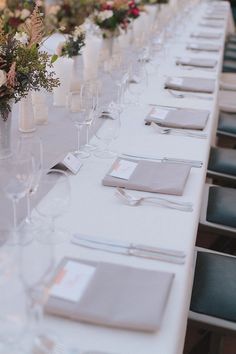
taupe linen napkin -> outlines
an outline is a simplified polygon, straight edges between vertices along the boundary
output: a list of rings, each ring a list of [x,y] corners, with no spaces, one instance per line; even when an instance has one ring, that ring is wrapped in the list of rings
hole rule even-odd
[[[191,168],[191,166],[184,164],[166,163],[150,161],[140,160],[134,160],[130,159],[118,158],[113,164],[111,168],[107,174],[102,181],[102,184],[106,186],[117,187],[123,187],[129,189],[173,195],[182,195],[184,190],[185,185],[189,175]],[[132,174],[128,180],[123,179],[114,177],[110,175],[119,162],[119,160],[123,160],[135,162],[137,163],[137,166]]]
[[[203,51],[218,52],[221,48],[221,46],[217,44],[205,43],[189,43],[186,48],[190,50]]]
[[[215,80],[213,79],[198,78],[186,77],[180,77],[178,78],[168,78],[165,84],[165,88],[170,89],[172,89],[182,91],[186,91],[204,93],[213,93],[215,88]]]
[[[85,263],[96,266],[95,272],[92,278],[84,292],[79,302],[68,301],[55,297],[50,296],[46,306],[46,311],[49,313],[63,316],[78,320],[100,325],[144,331],[153,332],[160,328],[162,319],[164,313],[174,277],[173,273],[137,268],[121,265],[108,263],[78,262]],[[66,260],[63,260],[61,267],[65,264]]]
[[[198,38],[213,39],[217,39],[221,38],[222,33],[206,32],[193,32],[191,35],[191,37]]]
[[[146,118],[145,121],[149,122],[153,122],[166,127],[180,128],[189,129],[203,130],[205,128],[210,112],[206,110],[196,110],[184,108],[168,109],[169,108],[159,107],[163,110],[164,109],[168,111],[167,116],[163,119],[158,118],[158,106],[157,109],[154,106]]]
[[[203,68],[213,68],[216,66],[217,62],[217,61],[213,59],[197,58],[180,58],[176,60],[176,64],[179,65],[183,65],[196,67]]]

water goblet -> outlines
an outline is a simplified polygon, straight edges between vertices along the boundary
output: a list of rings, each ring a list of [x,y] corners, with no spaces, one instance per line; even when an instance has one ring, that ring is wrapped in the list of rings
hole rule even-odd
[[[36,207],[37,212],[43,217],[44,216],[46,223],[48,219],[48,227],[44,228],[39,228],[36,238],[41,242],[48,244],[55,244],[69,240],[69,232],[65,230],[55,227],[55,220],[65,213],[67,211],[70,204],[70,188],[69,177],[64,171],[55,169],[51,169],[50,171],[42,175],[40,184],[39,185],[39,193],[46,196],[40,201]]]

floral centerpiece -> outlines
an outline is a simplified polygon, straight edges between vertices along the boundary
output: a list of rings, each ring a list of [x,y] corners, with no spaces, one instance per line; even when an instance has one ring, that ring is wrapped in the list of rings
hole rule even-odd
[[[142,0],[142,2],[141,0],[142,4],[151,5],[168,4],[169,2],[169,0]]]
[[[57,54],[59,57],[64,56],[71,58],[75,56],[81,55],[81,50],[82,48],[85,44],[85,32],[82,26],[76,26],[72,33],[67,36],[65,42],[60,43],[57,49]]]
[[[140,13],[140,8],[135,0],[128,1],[126,0],[115,0],[113,1],[106,1],[101,2],[95,6],[95,10],[93,16],[93,20],[97,26],[101,29],[104,38],[112,37],[117,36],[121,33],[121,30],[127,30],[129,23],[133,20],[139,17]]]
[[[44,25],[37,4],[29,19],[24,24],[22,28],[22,32],[17,32],[14,36],[4,31],[3,24],[4,23],[0,22],[0,111],[1,119],[6,120],[11,110],[11,102],[18,102],[31,91],[38,91],[42,88],[51,91],[59,85],[59,81],[54,77],[55,73],[47,69],[53,66],[51,58],[47,53],[40,50],[40,44],[44,36]]]
[[[48,30],[57,29],[61,28],[63,33],[71,33],[75,27],[80,25],[83,23],[87,16],[89,16],[93,9],[93,0],[59,0],[56,4],[49,6],[47,10],[46,22]]]
[[[29,0],[19,0],[21,1],[13,0],[8,0],[5,2],[5,6],[0,7],[0,15],[3,25],[4,31],[7,33],[14,33],[21,30],[21,27],[25,22],[31,15],[35,5],[35,1]],[[37,3],[41,13],[43,10],[43,2],[38,0],[39,1]]]

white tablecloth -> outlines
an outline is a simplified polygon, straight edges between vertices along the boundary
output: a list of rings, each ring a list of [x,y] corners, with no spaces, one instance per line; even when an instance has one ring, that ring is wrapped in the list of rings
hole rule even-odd
[[[204,162],[204,166],[200,169],[192,168],[183,196],[172,199],[191,201],[194,206],[194,211],[189,213],[148,205],[133,207],[122,204],[114,195],[114,189],[102,186],[101,181],[113,161],[92,157],[86,161],[78,175],[69,177],[72,189],[72,198],[70,208],[65,216],[57,223],[73,232],[106,238],[112,240],[125,240],[184,251],[187,255],[185,265],[179,265],[144,259],[119,255],[86,249],[69,243],[60,244],[56,246],[56,257],[58,261],[65,256],[73,256],[83,259],[111,262],[149,269],[168,271],[175,273],[175,277],[161,327],[157,333],[153,334],[107,328],[100,326],[88,325],[59,318],[47,316],[47,323],[66,344],[88,350],[94,349],[115,354],[182,354],[194,271],[194,249],[205,177],[210,146],[214,141],[218,115],[217,99],[218,79],[222,63],[224,40],[226,34],[227,20],[223,29],[221,41],[222,48],[221,52],[190,52],[185,49],[187,41],[191,41],[189,36],[192,31],[197,30],[204,31],[198,25],[205,10],[206,3],[198,6],[185,32],[173,46],[172,58],[162,63],[160,69],[161,77],[150,76],[149,85],[142,96],[142,106],[127,106],[121,116],[122,125],[119,137],[112,147],[120,152],[152,155],[158,157],[164,156],[200,160]],[[201,139],[179,136],[157,134],[152,127],[143,125],[145,116],[150,109],[149,103],[209,110],[211,114],[205,131],[209,134],[207,139]],[[175,98],[162,88],[166,75],[212,78],[216,79],[216,89],[212,100],[207,100],[190,97],[182,99]],[[217,71],[201,70],[197,69],[188,71],[174,66],[174,59],[179,56],[203,57],[218,59]],[[219,29],[205,28],[204,30],[219,32]]]

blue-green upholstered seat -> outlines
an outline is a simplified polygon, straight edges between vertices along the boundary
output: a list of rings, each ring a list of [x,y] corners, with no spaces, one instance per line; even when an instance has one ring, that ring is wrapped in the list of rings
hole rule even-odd
[[[236,59],[236,52],[233,50],[226,49],[224,55],[224,60],[230,60],[235,61]]]
[[[231,135],[235,135],[236,138],[236,114],[233,114],[220,112],[219,120],[217,129],[218,133],[227,133]]]
[[[236,322],[236,261],[235,257],[231,257],[226,255],[198,251],[197,256],[194,281],[190,309],[191,311],[227,320]]]
[[[236,176],[236,150],[232,149],[223,148],[217,147],[212,147],[210,152],[210,156],[208,164],[208,169],[209,171],[213,171],[219,173],[232,175]]]
[[[225,47],[225,51],[229,50],[230,51],[234,51],[235,53],[236,49],[236,41],[235,43],[229,42],[227,43],[226,43]]]
[[[215,186],[211,186],[209,189],[208,202],[207,209],[206,220],[213,223],[223,225],[234,228],[236,232],[236,189],[232,188],[223,187]]]
[[[236,61],[230,60],[224,60],[223,65],[222,71],[225,72],[236,72]]]

